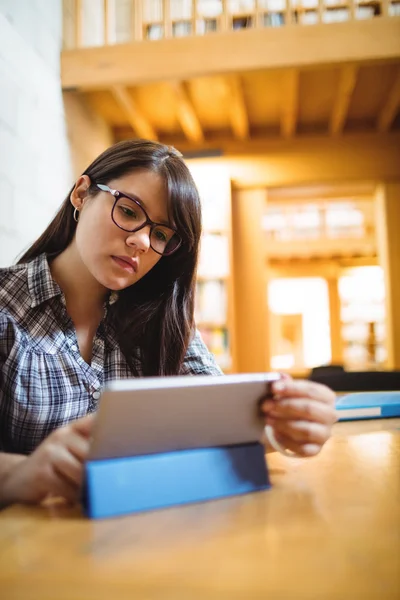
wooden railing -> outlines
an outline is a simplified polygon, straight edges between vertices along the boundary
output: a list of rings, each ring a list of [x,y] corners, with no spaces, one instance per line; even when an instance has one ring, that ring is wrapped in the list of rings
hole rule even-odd
[[[63,5],[64,35],[64,49],[94,46],[100,46],[155,39],[209,34],[243,29],[306,25],[353,20],[359,20],[400,15],[400,0],[64,0]]]

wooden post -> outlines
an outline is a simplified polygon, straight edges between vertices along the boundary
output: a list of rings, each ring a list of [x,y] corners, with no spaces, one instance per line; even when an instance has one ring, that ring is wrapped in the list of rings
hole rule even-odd
[[[104,45],[108,45],[109,43],[109,1],[107,0],[103,0],[103,10],[104,16],[103,14],[104,38]]]
[[[318,23],[322,23],[323,22],[324,6],[325,8],[324,0],[318,0]],[[348,0],[351,2],[352,2],[352,0]]]
[[[376,202],[377,216],[376,220],[378,249],[380,263],[384,270],[386,298],[386,319],[387,363],[387,369],[400,369],[400,313],[399,309],[400,303],[400,237],[398,232],[400,220],[400,180],[379,184],[376,195]]]
[[[232,28],[228,26],[229,22],[228,4],[227,0],[222,0],[222,14],[220,18],[220,30],[222,31],[226,31],[231,29]]]
[[[254,23],[254,27],[257,28],[261,27],[261,15],[260,4],[260,0],[256,0],[255,4]]]
[[[81,0],[75,0],[75,46],[76,48],[80,48],[82,43],[82,9]]]
[[[197,27],[197,0],[192,0],[192,35],[196,35]]]
[[[142,18],[143,14],[142,7],[142,0],[132,0],[131,29],[131,41],[139,41],[143,39],[143,22]]]
[[[292,9],[290,0],[286,0],[285,19],[285,25],[290,25],[292,22]]]
[[[354,21],[356,17],[356,0],[348,0],[349,2],[349,12],[350,20]]]
[[[331,351],[331,362],[334,364],[343,364],[343,352],[341,330],[340,300],[338,288],[338,277],[327,277],[329,301],[330,327]]]
[[[172,33],[172,30],[170,14],[170,0],[163,0],[163,20],[164,34],[164,38],[171,37]]]
[[[267,371],[269,367],[269,349],[267,325],[268,312],[267,299],[267,290],[264,237],[262,227],[262,222],[267,194],[265,189],[253,189],[251,190],[237,190],[233,192],[232,211],[232,237],[234,302],[235,310],[234,321],[235,325],[236,367],[237,372],[252,372]]]

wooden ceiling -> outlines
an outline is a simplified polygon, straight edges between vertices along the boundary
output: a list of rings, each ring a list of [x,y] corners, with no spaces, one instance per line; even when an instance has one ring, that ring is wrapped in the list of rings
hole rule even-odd
[[[399,130],[400,61],[397,63],[355,66],[351,65],[310,69],[269,70],[196,78],[178,83],[162,82],[133,87],[114,86],[110,89],[84,92],[84,97],[91,108],[105,119],[114,132],[116,140],[130,138],[136,135],[185,146],[201,147],[208,142],[231,139],[243,140],[271,136],[291,137],[306,134],[337,135],[358,132],[383,132]]]
[[[347,0],[343,3],[353,9],[352,19],[343,23],[323,23],[323,19],[311,26],[289,24],[281,27],[257,27],[240,31],[225,30],[207,35],[189,35],[183,38],[166,38],[155,41],[144,40],[89,48],[76,47],[62,52],[61,63],[63,90],[81,94],[83,101],[109,124],[116,140],[138,137],[150,138],[174,145],[188,153],[214,147],[222,149],[228,143],[319,135],[326,138],[361,132],[389,133],[400,130],[400,16],[381,16],[364,20],[354,19],[355,0]],[[324,13],[319,2],[320,17]],[[393,7],[398,0],[390,0]],[[384,6],[384,0],[375,0]]]

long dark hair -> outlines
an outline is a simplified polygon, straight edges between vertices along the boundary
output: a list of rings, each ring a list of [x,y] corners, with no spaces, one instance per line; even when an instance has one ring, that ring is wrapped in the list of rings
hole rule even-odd
[[[168,196],[168,214],[181,235],[183,244],[172,256],[164,257],[138,282],[120,292],[118,301],[109,308],[106,322],[113,328],[120,347],[134,374],[147,375],[178,375],[194,329],[194,308],[195,278],[201,229],[201,209],[198,191],[191,175],[179,152],[168,146],[145,140],[131,140],[118,143],[101,153],[84,172],[91,181],[104,184],[139,169],[146,169],[157,173],[165,180]],[[70,201],[72,187],[55,217],[41,236],[20,258],[19,263],[27,262],[44,253],[53,257],[64,251],[73,239],[77,225],[73,218],[73,207]],[[92,185],[88,193],[94,196],[99,191]],[[139,351],[140,373],[136,367],[137,350]]]

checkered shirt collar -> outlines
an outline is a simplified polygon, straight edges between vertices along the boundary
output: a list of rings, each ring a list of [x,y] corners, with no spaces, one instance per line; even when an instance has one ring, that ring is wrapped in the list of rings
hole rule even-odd
[[[46,254],[41,254],[30,262],[28,265],[28,286],[31,299],[31,306],[34,307],[38,306],[56,296],[62,296],[62,291],[52,277]]]

